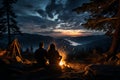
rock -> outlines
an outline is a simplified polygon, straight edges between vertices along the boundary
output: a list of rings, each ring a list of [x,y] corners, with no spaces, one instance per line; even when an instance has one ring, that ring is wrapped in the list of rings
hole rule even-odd
[[[86,76],[93,79],[94,78],[96,80],[96,79],[99,80],[117,80],[115,79],[119,80],[120,79],[119,75],[120,77],[120,66],[110,65],[89,65],[91,66],[87,66],[86,70],[85,75]]]

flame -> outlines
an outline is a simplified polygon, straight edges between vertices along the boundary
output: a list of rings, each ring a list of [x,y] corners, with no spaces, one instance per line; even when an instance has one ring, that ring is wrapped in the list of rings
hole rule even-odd
[[[65,65],[66,64],[65,61],[61,60],[59,64],[61,66]]]
[[[67,61],[65,61],[67,57],[66,53],[67,54],[64,50],[60,49],[59,52],[62,57],[61,61],[59,62],[59,66],[62,68],[67,67],[71,67],[65,62]]]

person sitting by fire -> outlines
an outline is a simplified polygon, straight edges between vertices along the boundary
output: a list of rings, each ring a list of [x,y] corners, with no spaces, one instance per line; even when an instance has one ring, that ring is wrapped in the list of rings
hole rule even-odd
[[[55,44],[52,43],[49,48],[48,50],[48,54],[47,57],[49,61],[49,65],[52,66],[58,66],[60,61],[62,58],[62,56],[60,56],[58,51],[56,49]]]
[[[39,48],[35,51],[34,56],[39,66],[40,64],[41,67],[45,67],[46,65],[46,60],[47,54],[47,50],[44,49],[44,43],[42,42],[39,43]]]

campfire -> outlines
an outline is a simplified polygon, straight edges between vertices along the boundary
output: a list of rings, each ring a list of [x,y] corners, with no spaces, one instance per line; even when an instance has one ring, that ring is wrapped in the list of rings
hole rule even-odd
[[[67,59],[66,52],[63,50],[59,50],[59,52],[62,57],[61,62],[60,60],[59,65],[62,69],[66,67],[70,67],[66,62],[66,57]]]
[[[71,67],[65,62],[67,61],[61,60],[59,64],[60,65],[62,69],[66,67],[69,68]]]

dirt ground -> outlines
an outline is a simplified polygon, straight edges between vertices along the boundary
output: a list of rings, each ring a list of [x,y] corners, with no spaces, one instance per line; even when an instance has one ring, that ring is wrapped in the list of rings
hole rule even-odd
[[[2,76],[0,76],[2,80],[52,80],[50,79],[55,80],[62,80],[60,79],[65,80],[120,80],[120,66],[111,65],[95,64],[88,64],[87,62],[87,64],[83,62],[73,62],[66,64],[70,66],[68,66],[60,69],[55,69],[51,68],[53,69],[45,68],[47,69],[43,68],[37,68],[33,69],[31,66],[31,68],[27,67],[23,67],[25,68],[18,66],[20,65],[15,65],[15,66],[11,68],[13,69],[6,70],[6,74],[5,71],[1,72],[0,75]]]

